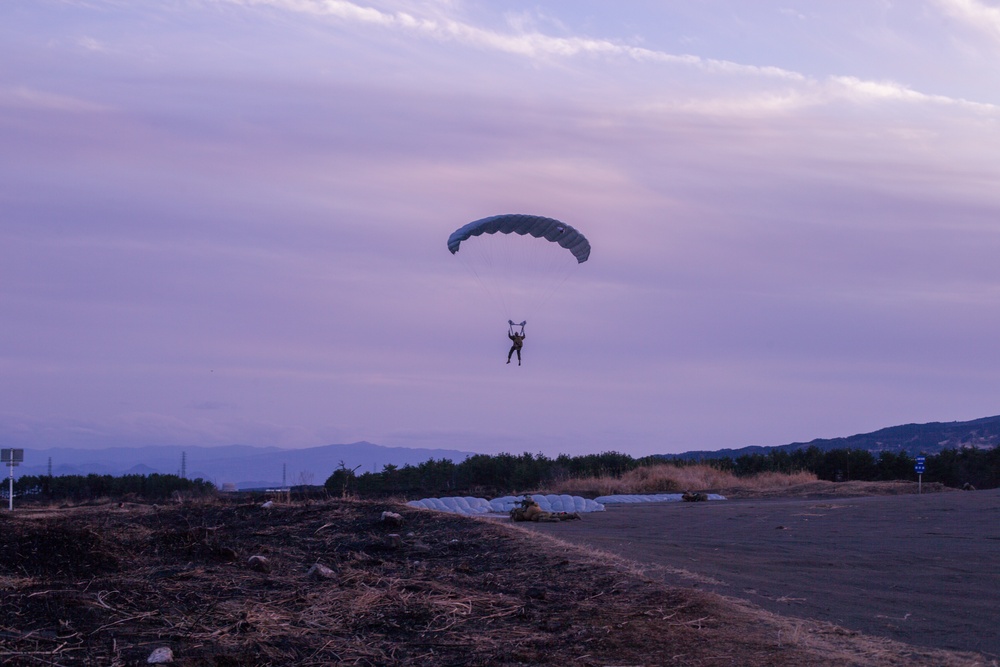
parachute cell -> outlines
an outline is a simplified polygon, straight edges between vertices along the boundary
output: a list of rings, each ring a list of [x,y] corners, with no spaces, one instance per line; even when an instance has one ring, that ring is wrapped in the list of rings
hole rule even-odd
[[[579,264],[589,259],[591,247],[585,236],[572,227],[555,219],[539,216],[520,214],[507,214],[488,217],[467,224],[452,233],[448,239],[448,247],[452,254],[458,253],[461,243],[472,237],[487,234],[509,234],[528,235],[556,243],[571,252]]]

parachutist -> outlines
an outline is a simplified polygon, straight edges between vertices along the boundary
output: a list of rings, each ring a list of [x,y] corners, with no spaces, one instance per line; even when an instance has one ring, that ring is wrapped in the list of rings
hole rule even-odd
[[[515,324],[509,320],[509,330],[508,337],[512,340],[512,345],[508,353],[507,364],[510,364],[512,356],[515,352],[517,353],[518,363],[519,367],[521,364],[521,349],[523,345],[523,341],[526,337],[524,331],[525,322],[520,323],[520,332],[515,332],[513,328]]]
[[[458,254],[482,285],[499,303],[509,317],[512,308],[524,313],[537,312],[528,301],[552,295],[561,281],[566,279],[575,266],[587,262],[591,252],[590,242],[578,230],[556,219],[526,214],[502,214],[475,220],[455,230],[448,236],[447,247],[451,254]],[[509,319],[511,347],[506,361],[509,365],[516,351],[521,366],[521,351],[525,337],[523,321],[517,324]],[[471,243],[472,252],[458,253]],[[526,270],[528,278],[520,271]]]

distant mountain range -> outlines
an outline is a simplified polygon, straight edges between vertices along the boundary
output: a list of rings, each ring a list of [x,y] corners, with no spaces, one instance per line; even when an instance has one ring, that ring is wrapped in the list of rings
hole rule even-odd
[[[663,455],[664,458],[676,458],[692,460],[729,457],[734,458],[745,455],[768,454],[773,451],[794,451],[814,446],[823,451],[842,449],[866,450],[875,454],[884,451],[899,453],[904,452],[910,456],[938,454],[945,449],[975,446],[982,449],[990,449],[1000,445],[1000,415],[962,422],[936,422],[924,424],[910,424],[885,428],[870,433],[831,439],[821,439],[778,446],[750,446],[737,449],[724,449],[713,451],[691,451],[674,455]]]
[[[191,479],[201,478],[212,482],[221,488],[223,484],[230,483],[241,489],[303,484],[321,485],[342,465],[357,472],[380,472],[385,465],[417,465],[431,459],[450,459],[458,464],[473,453],[455,450],[386,447],[364,442],[299,449],[288,449],[237,445],[216,447],[194,447],[172,446],[133,448],[85,449],[59,448],[44,450],[25,450],[24,464],[15,469],[15,476],[48,474],[50,458],[53,476],[70,475],[180,474],[184,464],[186,476]]]

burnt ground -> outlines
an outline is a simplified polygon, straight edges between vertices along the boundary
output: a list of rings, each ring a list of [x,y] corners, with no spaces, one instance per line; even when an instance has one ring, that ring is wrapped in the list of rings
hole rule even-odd
[[[743,602],[646,578],[624,560],[569,545],[509,523],[444,514],[391,503],[341,500],[307,504],[252,505],[190,504],[160,507],[130,504],[0,513],[0,665],[144,665],[154,648],[170,647],[176,665],[582,665],[799,666],[996,665],[981,655],[941,651],[870,637],[829,623],[784,618]],[[403,527],[387,526],[380,517],[386,509],[403,515]],[[306,572],[317,562],[329,567],[330,578],[310,578]],[[252,567],[250,556],[263,556],[267,562]]]

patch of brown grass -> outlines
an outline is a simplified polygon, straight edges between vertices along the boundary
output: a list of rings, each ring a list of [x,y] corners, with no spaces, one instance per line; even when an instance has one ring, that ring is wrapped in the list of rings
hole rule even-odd
[[[742,488],[758,492],[779,490],[818,481],[814,473],[802,472],[787,474],[768,472],[746,477],[738,477],[728,472],[706,465],[677,466],[669,464],[638,467],[620,476],[606,476],[568,479],[551,485],[550,492],[555,493],[596,497],[604,495],[674,493],[686,491],[717,491],[725,489]]]

